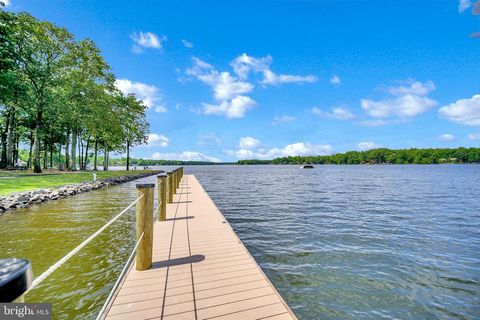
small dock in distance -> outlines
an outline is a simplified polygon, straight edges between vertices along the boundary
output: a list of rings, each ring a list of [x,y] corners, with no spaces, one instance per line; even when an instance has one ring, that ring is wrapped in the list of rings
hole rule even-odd
[[[133,264],[106,310],[105,318],[110,320],[125,319],[131,320],[136,319],[259,319],[281,320],[296,319],[293,313],[263,272],[198,181],[193,175],[185,175],[181,180],[172,202],[166,205],[166,220],[156,222],[153,227],[153,242],[152,267],[139,272]]]

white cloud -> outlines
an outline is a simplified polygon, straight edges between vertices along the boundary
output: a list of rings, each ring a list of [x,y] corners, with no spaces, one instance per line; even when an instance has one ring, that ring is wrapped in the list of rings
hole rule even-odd
[[[429,80],[424,83],[417,81],[410,80],[412,81],[408,81],[409,86],[402,86],[402,85],[395,87],[386,87],[386,91],[392,95],[397,96],[410,95],[421,96],[425,96],[436,89],[435,84]]]
[[[277,85],[285,83],[310,83],[315,82],[319,79],[312,75],[303,76],[297,75],[277,74],[270,70],[270,65],[274,59],[269,55],[259,58],[252,57],[244,53],[234,59],[231,63],[231,65],[237,75],[242,79],[246,79],[251,71],[256,73],[260,72],[263,73],[263,80],[260,82],[265,85]]]
[[[471,0],[459,0],[458,9],[459,12],[463,12],[464,11],[470,7],[472,3]]]
[[[362,108],[370,117],[381,118],[396,117],[404,120],[415,116],[437,106],[437,102],[434,100],[427,97],[426,95],[435,89],[435,85],[431,80],[424,83],[412,80],[410,80],[408,86],[387,87],[385,91],[394,97],[392,97],[376,101],[369,99],[361,99],[360,103]]]
[[[214,92],[214,98],[219,101],[229,100],[238,95],[247,93],[253,90],[254,86],[247,82],[242,81],[232,75],[228,72],[218,72],[213,66],[198,58],[194,57],[193,59],[194,63],[193,67],[187,69],[187,74],[195,77],[211,87]]]
[[[460,99],[455,102],[448,105],[444,106],[439,109],[439,113],[441,117],[460,124],[472,126],[480,126],[480,94],[478,94],[469,99]]]
[[[138,82],[134,82],[127,79],[118,79],[115,81],[115,85],[123,94],[134,94],[137,99],[141,99],[148,108],[153,108],[157,112],[166,112],[167,110],[163,103],[159,90],[156,86],[152,85],[148,85],[143,83]]]
[[[235,73],[242,79],[246,79],[251,71],[256,72],[263,72],[270,69],[268,68],[273,60],[270,55],[260,58],[255,58],[248,55],[244,53],[234,59],[231,63],[232,68],[233,68]]]
[[[282,116],[277,116],[273,118],[272,125],[278,125],[292,122],[297,120],[297,118],[292,116],[284,115]]]
[[[2,0],[1,2],[2,2],[6,5],[4,6],[9,6],[10,4],[10,0]]]
[[[476,140],[480,140],[480,133],[470,133],[472,134],[468,134],[468,136],[467,136],[469,140],[475,141]]]
[[[155,34],[151,32],[143,32],[141,31],[137,33],[135,32],[130,35],[130,37],[134,42],[132,49],[135,53],[141,53],[143,50],[143,48],[149,48],[162,49],[162,42],[168,40],[166,36],[159,37]]]
[[[366,142],[361,142],[357,144],[358,149],[362,151],[365,151],[373,149],[381,148],[382,146],[375,143],[376,142],[370,141],[364,141]]]
[[[456,139],[454,135],[450,134],[446,133],[448,134],[443,134],[439,136],[439,140],[444,141],[454,141]]]
[[[389,99],[377,101],[366,99],[361,99],[361,108],[370,116],[378,118],[386,118],[392,116],[396,116],[400,118],[406,118],[413,117],[430,109],[436,106],[437,102],[427,97],[424,97],[409,94],[392,99]]]
[[[219,158],[212,157],[199,152],[193,151],[183,151],[179,153],[162,153],[156,152],[152,154],[151,159],[160,160],[171,160],[192,161],[203,161],[216,162],[220,162]]]
[[[191,42],[184,39],[181,40],[183,45],[187,48],[193,48],[194,46],[195,45]]]
[[[329,79],[331,80],[329,80],[331,84],[341,84],[341,79],[336,75],[334,75],[334,76]]]
[[[252,137],[241,137],[239,140],[239,148],[242,149],[253,149],[259,147],[261,143],[259,140]]]
[[[150,147],[166,147],[169,145],[170,141],[168,138],[161,134],[151,133],[150,132],[148,139],[148,143],[146,144]]]
[[[365,120],[358,123],[362,126],[372,127],[379,126],[381,126],[386,125],[391,123],[391,121],[381,120]]]
[[[254,150],[246,149],[241,149],[234,151],[230,150],[226,152],[227,155],[236,157],[239,159],[271,159],[279,157],[294,156],[307,156],[326,155],[331,154],[333,149],[330,145],[313,145],[309,143],[301,142],[291,144],[287,145],[282,148],[273,148],[269,149],[263,148],[259,148]]]
[[[315,82],[319,79],[318,78],[312,75],[305,76],[293,75],[288,75],[282,74],[278,75],[273,72],[269,70],[265,70],[263,74],[264,74],[264,78],[261,82],[265,85],[277,85],[285,83],[311,83]]]
[[[227,72],[219,72],[211,65],[200,59],[193,57],[194,65],[186,71],[188,75],[195,77],[212,88],[214,94],[214,98],[218,101],[218,104],[213,104],[203,103],[202,113],[207,114],[222,115],[228,118],[239,118],[244,117],[247,111],[255,106],[256,102],[248,96],[242,95],[253,90],[254,86],[247,82],[243,81]]]
[[[311,109],[312,113],[323,118],[341,120],[349,120],[355,118],[356,116],[348,110],[349,109],[339,107],[335,108],[333,108],[331,112],[327,112],[320,109],[320,108],[315,107]]]
[[[207,115],[211,114],[216,115],[222,115],[228,118],[242,118],[248,110],[253,108],[257,104],[254,100],[247,96],[243,96],[239,95],[229,101],[223,101],[219,104],[215,105],[211,104],[203,104],[202,113]]]

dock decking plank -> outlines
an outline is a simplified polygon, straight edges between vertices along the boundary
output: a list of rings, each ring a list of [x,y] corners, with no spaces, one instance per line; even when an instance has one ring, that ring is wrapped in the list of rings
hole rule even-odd
[[[172,204],[167,204],[167,221],[159,222],[154,225],[153,250],[153,267],[145,271],[137,271],[134,266],[128,272],[107,313],[106,319],[223,319],[297,319],[244,246],[231,227],[195,177],[185,174]]]

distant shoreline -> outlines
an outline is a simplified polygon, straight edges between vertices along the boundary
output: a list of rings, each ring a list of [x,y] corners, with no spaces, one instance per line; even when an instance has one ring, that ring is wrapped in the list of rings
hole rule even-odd
[[[287,164],[296,165],[312,164],[317,165],[331,164],[344,165],[371,165],[376,164],[380,165],[391,164],[399,165],[404,164],[480,164],[480,148],[468,148],[460,147],[458,148],[432,148],[418,149],[414,148],[408,149],[395,149],[381,148],[364,151],[351,151],[329,155],[307,156],[293,156],[279,157],[271,160],[249,159],[239,160],[235,162],[184,161],[176,160],[131,159],[132,166],[154,166],[177,165],[283,165]],[[124,166],[126,162],[125,158],[120,159],[111,159],[110,166]]]

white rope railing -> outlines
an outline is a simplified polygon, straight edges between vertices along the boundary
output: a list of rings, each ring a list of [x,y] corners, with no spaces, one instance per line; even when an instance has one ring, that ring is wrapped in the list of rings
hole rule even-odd
[[[88,238],[58,261],[44,272],[38,277],[34,279],[31,286],[27,292],[33,289],[37,286],[43,281],[51,274],[64,264],[68,260],[102,232],[132,207],[143,197],[143,195],[139,197],[121,212],[113,218],[93,234]]]
[[[137,249],[144,235],[144,233],[143,232],[137,241],[132,252],[119,275],[117,280],[112,288],[109,295],[106,300],[96,319],[99,320],[104,318],[104,314],[114,296],[114,295],[118,288],[125,274],[129,268]]]

